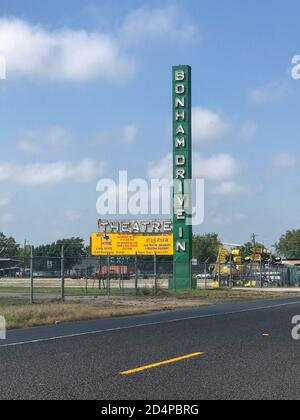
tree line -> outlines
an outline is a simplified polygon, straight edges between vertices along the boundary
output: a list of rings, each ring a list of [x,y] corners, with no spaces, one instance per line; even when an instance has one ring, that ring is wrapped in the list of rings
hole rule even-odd
[[[83,258],[89,256],[89,247],[86,246],[84,239],[77,237],[66,239],[62,239],[52,243],[35,247],[34,254],[35,257],[41,257],[41,262],[44,257],[53,258],[53,262],[58,261],[61,255],[61,249],[64,244],[64,254],[66,258],[67,269],[81,262]],[[206,234],[193,236],[193,257],[200,262],[214,263],[216,260],[221,246],[222,248],[222,241],[217,233],[210,233]],[[296,230],[287,231],[274,246],[276,254],[282,258],[293,259],[300,259],[300,229]],[[0,259],[11,258],[25,258],[30,257],[30,247],[26,247],[19,245],[13,237],[8,237],[0,232]],[[253,245],[250,241],[240,247],[241,255],[244,258],[251,255]],[[264,245],[257,243],[257,247],[264,247]]]
[[[193,235],[193,256],[200,262],[206,262],[212,264],[216,262],[220,248],[222,247],[222,241],[217,233],[208,233],[210,234],[198,235]],[[288,259],[300,259],[300,229],[288,231],[282,235],[278,242],[273,246],[275,250],[276,256]],[[244,259],[251,256],[253,253],[253,242],[248,242],[237,248],[240,250],[240,256]],[[256,243],[257,248],[266,248],[262,243]]]
[[[60,270],[61,263],[60,259],[62,250],[62,245],[64,246],[65,266],[65,270],[71,270],[76,264],[80,264],[85,257],[89,256],[89,247],[86,247],[84,239],[77,237],[66,239],[62,239],[52,243],[38,246],[34,248],[35,266],[35,270],[40,271],[45,271],[49,269],[56,271]],[[26,261],[26,266],[28,266],[31,253],[31,246],[20,246],[13,237],[7,237],[2,233],[0,231],[0,268],[4,266],[6,267],[13,266],[24,260]]]

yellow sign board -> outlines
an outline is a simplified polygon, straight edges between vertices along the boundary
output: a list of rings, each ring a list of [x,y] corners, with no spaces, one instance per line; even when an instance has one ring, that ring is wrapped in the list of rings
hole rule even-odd
[[[153,255],[172,256],[174,251],[174,242],[172,233],[159,234],[155,235],[139,234],[124,234],[112,233],[108,234],[102,233],[93,233],[91,237],[91,254],[95,256],[105,256],[109,255],[116,256]]]

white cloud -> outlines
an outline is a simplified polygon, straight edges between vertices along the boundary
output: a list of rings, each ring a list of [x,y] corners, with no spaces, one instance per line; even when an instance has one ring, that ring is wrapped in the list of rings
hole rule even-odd
[[[205,157],[197,153],[193,154],[193,177],[199,179],[203,178],[209,181],[221,181],[235,177],[239,172],[239,164],[230,154],[220,154],[209,157]],[[172,154],[169,154],[159,161],[153,162],[150,163],[148,169],[148,177],[152,179],[172,179]]]
[[[218,195],[227,196],[232,196],[239,195],[245,192],[246,191],[245,187],[241,185],[235,181],[225,181],[227,182],[223,182],[214,189],[214,193]]]
[[[6,80],[6,60],[4,56],[0,55],[0,80]]]
[[[176,40],[177,44],[184,44],[189,42],[193,42],[199,38],[199,29],[185,18],[182,9],[174,6],[169,6],[164,8],[152,9],[140,8],[130,13],[127,17],[121,29],[121,36],[122,42],[128,43],[132,45],[154,39],[165,40],[167,39]]]
[[[128,47],[142,43],[144,48],[146,40],[169,40],[184,44],[197,40],[199,33],[197,26],[190,23],[188,19],[184,17],[182,9],[174,6],[164,7],[165,8],[147,9],[140,8],[128,14],[123,23],[116,29],[106,32],[79,30],[66,27],[60,27],[52,28],[36,24],[14,17],[9,18],[5,17],[0,18],[0,56],[5,57],[8,78],[16,77],[57,81],[82,82],[98,79],[117,81],[127,80],[134,75],[136,67],[135,61],[128,53]]]
[[[6,183],[30,186],[40,186],[55,185],[66,182],[89,182],[95,179],[99,176],[103,174],[105,167],[105,162],[98,162],[89,159],[85,159],[77,164],[73,164],[68,162],[41,163],[22,165],[7,163],[0,163],[0,183]]]
[[[0,193],[0,207],[4,207],[10,204],[11,200],[11,195],[8,193]]]
[[[66,28],[55,30],[50,30],[38,25],[33,25],[23,20],[15,18],[0,18],[0,52],[6,59],[8,77],[16,76],[34,78],[48,79],[56,81],[86,81],[94,79],[115,80],[122,80],[131,77],[135,68],[133,61],[124,55],[117,41],[111,36],[96,32],[89,32],[82,30],[74,30]]]
[[[150,162],[148,167],[147,174],[150,179],[171,179],[173,178],[172,171],[172,154],[169,154],[162,159],[158,161],[154,161]]]
[[[263,104],[268,103],[275,102],[283,98],[289,94],[290,90],[288,84],[283,82],[275,82],[253,89],[250,93],[250,99],[253,103],[258,104]]]
[[[197,108],[193,108],[192,116],[193,132],[193,141],[196,143],[203,143],[215,140],[220,138],[224,136],[228,128],[228,124],[216,113],[208,109],[196,107]]]
[[[125,127],[124,127],[123,131],[122,142],[129,145],[134,143],[136,140],[138,133],[138,129],[136,125],[132,124]]]
[[[257,131],[257,124],[253,121],[246,121],[242,127],[240,133],[240,138],[246,142],[247,142],[251,141]]]
[[[199,154],[194,154],[193,163],[193,169],[194,177],[201,178],[208,180],[215,181],[219,181],[229,179],[235,177],[239,172],[239,165],[237,161],[229,154],[224,153],[222,154],[214,155],[208,158],[206,158]]]
[[[71,136],[66,130],[61,127],[51,127],[47,129],[37,130],[27,130],[22,133],[18,142],[17,143],[17,148],[21,151],[30,154],[35,154],[37,155],[52,152],[60,152],[64,150],[64,149],[71,140]]]
[[[274,157],[273,162],[276,167],[279,168],[287,169],[292,168],[296,165],[297,161],[297,159],[295,156],[288,152],[283,152],[281,153],[280,153]]]

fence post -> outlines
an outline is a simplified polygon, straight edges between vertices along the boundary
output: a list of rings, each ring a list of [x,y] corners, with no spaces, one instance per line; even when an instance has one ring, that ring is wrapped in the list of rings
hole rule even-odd
[[[154,257],[154,272],[155,288],[155,294],[157,294],[157,289],[158,291],[157,284],[157,254],[155,254]]]
[[[30,304],[33,304],[34,302],[34,276],[33,269],[34,271],[33,260],[33,250],[34,250],[33,246],[31,246],[30,265]]]
[[[110,291],[111,293],[110,286],[110,255],[108,255],[107,258],[107,291],[109,297],[110,295]]]
[[[263,268],[262,261],[260,261],[260,280],[261,288],[263,288],[263,275],[262,270]]]
[[[65,278],[64,261],[64,245],[62,245],[61,248],[61,300],[64,301],[65,299]]]
[[[174,259],[174,265],[173,269],[174,273],[173,278],[174,276],[173,280],[174,286],[174,291],[177,292],[177,265],[176,256]]]
[[[135,259],[135,294],[138,295],[138,254],[136,254]]]
[[[88,294],[88,286],[89,270],[89,261],[88,259],[89,257],[87,253],[86,258],[86,297]]]
[[[230,289],[233,288],[233,270],[232,263],[233,265],[232,256],[232,252],[230,252],[230,282],[229,287]]]

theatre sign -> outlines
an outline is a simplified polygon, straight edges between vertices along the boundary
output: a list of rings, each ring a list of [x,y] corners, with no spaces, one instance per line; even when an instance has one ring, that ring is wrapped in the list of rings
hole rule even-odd
[[[136,255],[143,256],[173,256],[173,222],[170,220],[104,220],[102,219],[98,221],[98,232],[92,234],[91,239],[91,251],[93,256],[132,256]]]
[[[174,255],[174,273],[173,277],[174,285],[177,289],[187,289],[191,287],[192,241],[192,128],[191,66],[174,66],[173,71],[173,177],[174,182],[173,201],[173,222],[169,220],[114,220],[98,220],[98,232],[92,234],[91,241],[92,254],[99,256],[105,255],[110,256],[155,255]]]
[[[171,233],[151,234],[131,233],[101,233],[97,232],[92,234],[91,239],[91,247],[92,255],[97,256],[152,256],[156,255],[159,256],[173,256],[173,234]]]
[[[191,271],[192,249],[192,226],[191,219],[192,195],[191,191],[192,179],[192,139],[191,110],[192,106],[191,89],[191,66],[175,66],[173,69],[173,160],[174,200],[173,222],[174,236],[174,282],[177,289],[186,289],[191,287]]]
[[[98,228],[99,232],[104,233],[113,233],[140,234],[152,234],[173,233],[173,222],[170,220],[117,220],[116,221],[99,219],[98,224]]]

